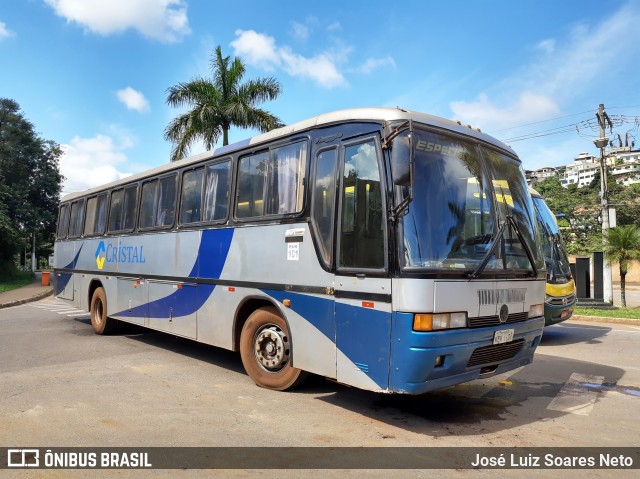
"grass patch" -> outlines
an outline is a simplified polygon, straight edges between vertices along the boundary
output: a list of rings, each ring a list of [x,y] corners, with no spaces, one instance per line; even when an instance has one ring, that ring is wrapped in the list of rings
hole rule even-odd
[[[34,280],[34,274],[31,272],[17,272],[9,274],[0,274],[0,293],[12,290],[31,284]]]
[[[640,319],[640,308],[613,309],[613,310],[600,309],[577,307],[574,311],[574,315],[596,316],[599,317],[625,318],[632,319]]]

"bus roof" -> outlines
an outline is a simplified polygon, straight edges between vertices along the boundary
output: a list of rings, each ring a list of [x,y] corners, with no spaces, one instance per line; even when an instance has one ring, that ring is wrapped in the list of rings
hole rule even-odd
[[[89,195],[118,186],[134,182],[144,178],[156,175],[194,163],[216,157],[221,157],[246,148],[321,126],[327,126],[335,123],[360,121],[383,122],[409,120],[445,129],[475,138],[492,144],[517,156],[511,147],[471,126],[436,116],[398,108],[370,107],[347,109],[326,113],[249,138],[211,151],[207,151],[175,162],[171,162],[115,181],[98,187],[65,195],[60,202],[69,201],[79,197]]]

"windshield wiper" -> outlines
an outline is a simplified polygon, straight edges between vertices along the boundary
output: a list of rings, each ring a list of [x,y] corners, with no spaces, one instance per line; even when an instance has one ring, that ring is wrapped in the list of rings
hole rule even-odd
[[[502,236],[505,229],[508,223],[508,220],[505,220],[500,226],[492,238],[493,241],[491,246],[483,258],[483,259],[477,268],[473,272],[466,274],[470,279],[474,279],[478,277],[486,267],[491,257],[494,253],[498,245],[502,240]]]
[[[500,226],[493,237],[493,242],[490,249],[486,253],[478,267],[472,272],[467,275],[471,280],[479,277],[486,267],[490,259],[495,252],[498,245],[504,241],[503,234],[508,224],[514,228],[517,237],[524,249],[532,268],[532,277],[538,277],[538,271],[534,261],[533,254],[529,246],[524,239],[517,224],[511,215],[507,215],[505,221]]]
[[[516,233],[518,239],[522,245],[524,249],[532,268],[532,277],[538,277],[538,270],[535,264],[533,253],[529,245],[525,240],[522,234],[518,225],[512,216],[508,215],[506,220],[511,223]]]

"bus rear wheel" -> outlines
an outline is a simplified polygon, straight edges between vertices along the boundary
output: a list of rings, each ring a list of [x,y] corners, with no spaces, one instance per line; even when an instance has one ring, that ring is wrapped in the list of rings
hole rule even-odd
[[[258,386],[270,389],[283,391],[294,387],[302,382],[306,378],[307,373],[291,366],[291,339],[286,322],[278,313],[275,308],[265,307],[257,310],[250,315],[243,327],[240,339],[240,352],[243,365],[247,373]]]
[[[106,293],[102,287],[98,287],[93,293],[90,306],[90,310],[91,324],[96,334],[109,334],[115,330],[116,322],[114,319],[107,316],[107,304]]]

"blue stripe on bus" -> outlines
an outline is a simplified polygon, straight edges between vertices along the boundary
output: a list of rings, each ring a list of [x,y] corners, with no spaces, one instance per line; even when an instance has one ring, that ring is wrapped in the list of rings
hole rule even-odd
[[[298,293],[294,293],[286,291],[270,290],[263,290],[263,292],[281,303],[286,299],[292,300],[290,308],[310,323],[335,344],[334,305],[334,300]]]
[[[290,308],[315,327],[324,335],[359,369],[378,385],[381,390],[388,387],[389,376],[391,321],[391,314],[383,311],[341,303],[336,303],[333,298],[325,298],[286,291],[264,290],[262,291],[281,303],[285,298],[291,301]]]
[[[373,309],[336,302],[336,346],[351,362],[376,383],[379,389],[384,390],[388,389],[389,377],[391,329],[391,313]],[[338,382],[341,378],[340,370],[338,371]]]
[[[215,285],[199,284],[198,287],[184,287],[161,299],[135,307],[130,310],[124,310],[114,315],[123,317],[137,317],[164,318],[186,316],[191,315],[201,308],[215,289]],[[234,231],[231,227],[226,229],[203,230],[197,256],[189,274],[190,278],[202,278],[219,279],[229,251]]]
[[[67,286],[72,277],[72,273],[62,273],[56,276],[56,295],[60,294]],[[64,267],[64,269],[74,269],[77,263],[82,249],[85,243],[82,243],[75,256],[73,260]]]

